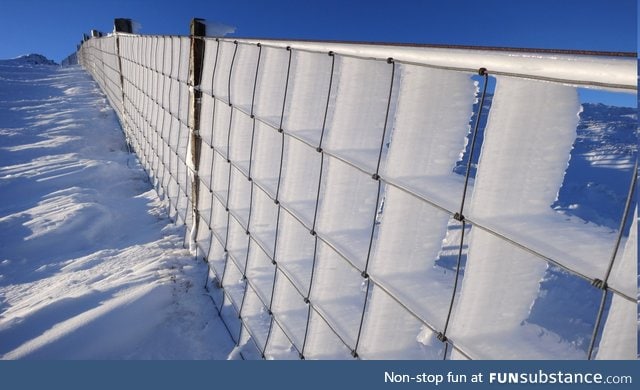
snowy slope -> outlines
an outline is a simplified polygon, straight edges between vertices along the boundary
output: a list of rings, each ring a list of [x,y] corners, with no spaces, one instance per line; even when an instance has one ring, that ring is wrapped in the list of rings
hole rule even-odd
[[[42,56],[32,55],[19,59],[0,61],[0,358],[69,359],[139,358],[150,359],[225,359],[233,346],[209,298],[202,294],[206,265],[196,262],[183,247],[184,229],[175,226],[166,214],[165,207],[127,147],[115,114],[91,78],[78,67],[57,68]]]

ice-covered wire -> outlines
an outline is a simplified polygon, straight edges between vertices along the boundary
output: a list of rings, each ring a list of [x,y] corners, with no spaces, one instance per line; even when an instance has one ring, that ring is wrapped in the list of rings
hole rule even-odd
[[[367,252],[364,269],[360,272],[364,279],[364,283],[366,283],[365,294],[354,348],[351,352],[354,359],[359,357],[357,351],[360,341],[368,302],[371,283],[368,272],[377,224],[377,215],[382,189],[382,183],[380,179],[379,173],[385,141],[389,119],[389,115],[394,88],[394,82],[396,71],[396,66],[395,62],[392,58],[388,58],[387,63],[391,64],[390,80],[385,115],[375,173],[371,177],[377,181],[377,189],[375,205],[373,213]]]
[[[608,282],[615,261],[619,250],[622,238],[628,218],[631,213],[631,207],[637,183],[638,169],[637,157],[632,172],[632,176],[624,208],[617,236],[609,263],[603,279],[594,281],[592,285],[597,288],[602,289],[602,295],[587,353],[587,359],[592,360],[596,342],[598,337],[601,323],[609,291]]]
[[[255,74],[253,86],[251,106],[252,127],[251,136],[250,148],[249,163],[247,179],[250,183],[249,211],[248,213],[246,229],[245,228],[246,235],[250,235],[251,221],[253,208],[254,186],[252,182],[251,174],[254,156],[253,157],[256,125],[255,118],[253,114],[255,101],[255,96],[256,90],[261,57],[262,48],[259,45],[256,63]],[[250,255],[251,245],[251,239],[247,239],[247,252],[242,276],[245,283],[245,287],[243,293],[242,302],[240,308],[240,316],[242,312],[246,299],[248,288],[247,272]]]
[[[327,92],[327,96],[324,111],[320,139],[316,151],[320,153],[320,165],[318,175],[318,181],[317,185],[312,226],[309,233],[314,236],[314,246],[308,290],[304,297],[304,301],[308,306],[302,349],[299,355],[300,359],[304,359],[304,350],[306,346],[310,324],[311,312],[310,298],[314,280],[318,248],[318,238],[315,231],[316,227],[320,198],[324,166],[324,153],[322,145],[327,123],[327,119],[332,92],[335,64],[335,57],[332,52],[327,53],[331,58],[331,64],[329,82]]]
[[[270,339],[273,327],[273,319],[272,308],[277,280],[278,268],[277,257],[278,237],[280,229],[281,213],[281,208],[279,198],[282,178],[282,174],[284,159],[285,137],[282,130],[289,86],[291,65],[292,53],[291,49],[287,47],[288,55],[288,60],[282,106],[279,124],[279,131],[281,134],[281,143],[279,169],[276,193],[274,202],[278,208],[276,222],[272,263],[275,267],[270,300],[268,311],[271,317],[271,318],[264,349],[262,352],[262,357],[265,358],[265,353],[269,339]]]
[[[464,183],[459,211],[453,217],[461,223],[461,232],[456,263],[454,282],[446,318],[444,326],[442,331],[438,333],[438,339],[443,342],[447,341],[447,333],[454,305],[460,276],[462,255],[465,237],[466,223],[464,215],[464,208],[474,154],[476,141],[485,100],[488,82],[488,71],[484,68],[480,68],[478,73],[483,77],[483,86],[473,129],[465,175]],[[445,347],[442,359],[446,359],[449,344],[445,342]]]

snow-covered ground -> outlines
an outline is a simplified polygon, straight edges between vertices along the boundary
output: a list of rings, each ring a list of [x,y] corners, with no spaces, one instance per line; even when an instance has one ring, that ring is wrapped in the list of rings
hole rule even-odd
[[[195,359],[225,359],[234,346],[203,287],[207,271],[206,264],[196,261],[183,246],[184,228],[173,224],[134,155],[129,153],[117,118],[93,80],[79,67],[61,67],[49,65],[39,56],[0,61],[0,358],[5,359]]]

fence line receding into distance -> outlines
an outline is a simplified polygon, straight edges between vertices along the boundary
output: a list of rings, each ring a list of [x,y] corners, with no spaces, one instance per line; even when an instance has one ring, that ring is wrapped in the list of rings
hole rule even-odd
[[[637,163],[628,175],[630,190],[617,232],[561,214],[551,208],[561,186],[575,137],[579,111],[578,86],[629,93],[636,90],[635,58],[564,53],[531,53],[488,50],[222,38],[206,37],[202,21],[194,18],[190,37],[133,35],[127,20],[116,22],[116,33],[84,39],[77,52],[78,62],[95,78],[119,116],[127,141],[168,206],[171,219],[187,226],[186,239],[195,255],[209,265],[206,286],[242,356],[284,359],[537,359],[632,358],[636,356],[636,282],[635,222],[627,239],[628,222],[632,217]],[[496,83],[490,106],[485,101],[489,81]],[[542,312],[554,320],[540,320],[533,312]],[[456,165],[464,167],[464,174],[453,172]]]

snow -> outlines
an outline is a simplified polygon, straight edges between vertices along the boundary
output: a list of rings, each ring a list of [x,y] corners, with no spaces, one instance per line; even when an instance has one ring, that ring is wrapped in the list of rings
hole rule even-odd
[[[303,43],[289,51],[273,40],[260,47],[241,41],[206,39],[202,103],[199,211],[200,227],[192,242],[184,232],[192,227],[190,197],[193,168],[188,155],[188,38],[119,35],[125,100],[122,105],[114,37],[86,42],[80,57],[116,108],[128,140],[139,160],[127,152],[116,119],[95,86],[76,68],[28,68],[29,83],[46,105],[29,109],[29,89],[17,88],[16,96],[0,95],[7,119],[3,124],[2,177],[12,201],[3,203],[0,223],[8,225],[0,262],[0,340],[12,340],[2,357],[161,358],[298,359],[352,359],[355,351],[363,359],[441,359],[446,349],[435,333],[444,330],[451,298],[455,298],[447,338],[472,358],[585,359],[601,293],[584,278],[604,277],[617,232],[635,154],[635,112],[579,103],[575,85],[606,81],[628,86],[628,60],[586,57]],[[605,307],[600,359],[630,355],[623,345],[634,341],[637,320],[626,297],[616,296]],[[465,207],[466,231],[450,214],[460,209],[471,127],[478,112],[479,77],[471,75],[478,63],[490,66],[497,79],[495,94],[486,97]],[[608,283],[631,298],[638,292],[632,272],[635,235],[623,236],[627,249],[621,250]],[[489,229],[564,265],[570,272],[489,233]],[[464,234],[457,291],[453,290],[460,238]],[[566,85],[529,79],[569,77]],[[511,78],[498,73],[517,70],[531,78]],[[93,64],[94,46],[107,50]],[[597,76],[585,78],[584,69],[598,69]],[[468,71],[443,70],[436,66],[463,67]],[[102,341],[89,344],[78,341],[97,337]],[[355,58],[341,54],[365,55],[376,59]],[[405,62],[427,62],[437,68]],[[451,358],[467,358],[454,350]]]
[[[292,55],[291,76],[292,81],[288,93],[287,105],[285,111],[285,126],[291,133],[313,145],[319,145],[324,119],[332,72],[332,64],[335,58],[323,53],[311,53],[299,51],[294,51]]]
[[[611,305],[598,350],[597,359],[623,359],[632,360],[637,358],[638,350],[638,334],[637,330],[638,314],[637,302],[631,302],[618,296],[613,296]],[[629,236],[624,247],[624,252],[621,259],[614,263],[615,269],[611,278],[619,278],[629,282],[635,279],[628,276],[638,274],[637,261],[637,231],[638,213],[636,208]]]
[[[202,286],[207,270],[203,263],[197,262],[183,246],[184,229],[171,223],[165,209],[167,203],[159,198],[134,156],[129,153],[114,112],[89,76],[78,67],[36,66],[28,59],[0,61],[0,122],[2,156],[0,162],[0,359],[224,359],[234,347],[209,298],[203,294]]]
[[[616,235],[612,230],[554,212],[549,206],[557,199],[574,140],[580,108],[575,89],[560,85],[499,77],[490,112],[468,215],[471,220],[481,223],[553,258],[562,259],[561,263],[587,275],[603,277]],[[587,283],[564,275],[566,287],[552,286],[560,280],[553,269],[535,256],[482,230],[474,229],[469,245],[469,251],[463,286],[454,319],[451,335],[480,358],[498,355],[507,358],[528,358],[533,359],[564,358],[575,359],[584,358],[584,342],[578,337],[563,339],[561,329],[553,336],[539,327],[538,316],[555,316],[556,320],[578,314],[565,306],[588,307],[589,295],[573,296],[567,292],[571,284],[575,290],[588,290]],[[628,273],[624,280],[610,280],[611,285],[634,282]],[[579,154],[575,154],[570,162],[581,164]],[[556,309],[553,301],[545,299],[546,294],[554,294]],[[574,335],[578,335],[581,326],[575,326]],[[585,329],[582,337],[586,339],[589,331]],[[636,293],[626,290],[632,297]],[[543,321],[547,326],[553,321]]]
[[[430,183],[432,177],[450,177],[465,141],[477,89],[470,77],[466,74],[411,66],[402,66],[398,106],[384,176],[400,182],[419,177],[423,182]],[[393,295],[401,299],[410,309],[437,329],[443,329],[452,292],[454,274],[435,266],[447,232],[450,217],[447,213],[435,208],[395,187],[387,186],[376,248],[372,258],[369,272],[374,279]],[[363,341],[363,358],[437,358],[443,348],[439,342],[432,345],[423,345],[414,341],[424,325],[414,319],[381,289],[376,287],[371,295]],[[459,186],[453,191],[439,190],[454,203],[453,208],[459,207],[463,186]],[[391,347],[376,341],[392,337]],[[449,241],[455,236],[456,228],[452,226]],[[401,351],[412,353],[403,357]],[[387,312],[399,314],[395,315],[381,314]],[[405,318],[401,323],[398,318]]]
[[[517,228],[528,228],[533,218],[554,217],[553,212],[548,206],[555,200],[562,181],[573,142],[580,109],[576,90],[571,87],[504,77],[497,80],[496,90],[489,116],[468,214],[475,221],[493,220],[500,227],[512,221],[522,221]],[[521,325],[527,319],[532,302],[538,294],[538,285],[544,274],[547,265],[534,256],[486,232],[474,230],[470,243],[464,281],[450,335],[480,358],[498,355],[507,358],[546,358],[551,356],[538,355],[531,343],[538,347],[545,340],[532,339],[526,326]],[[560,357],[556,348],[549,348],[554,357]],[[578,358],[569,349],[567,358]],[[506,338],[511,341],[507,344],[499,341]]]
[[[32,54],[23,55],[15,58],[11,60],[4,60],[5,64],[9,64],[14,65],[20,67],[34,65],[57,65],[54,61],[50,60],[43,55],[31,53]]]

